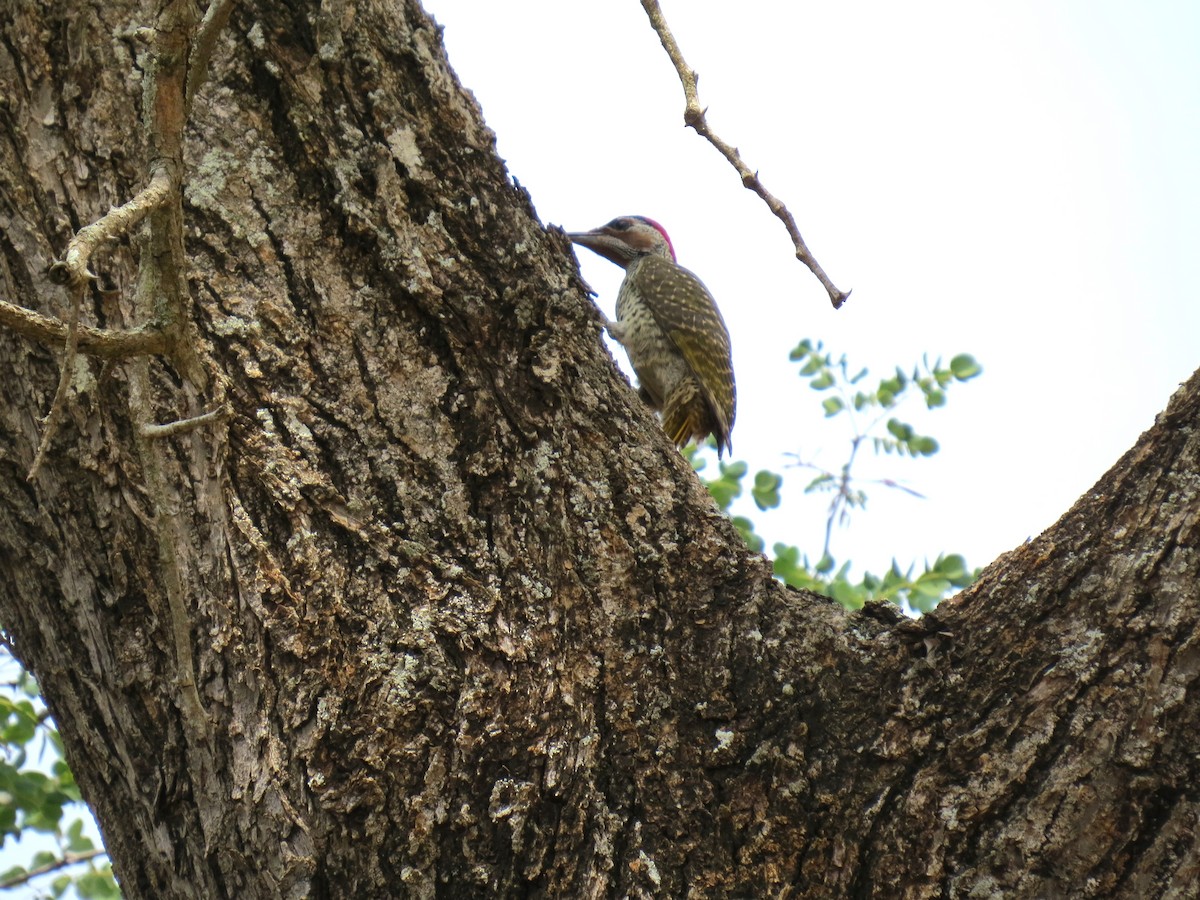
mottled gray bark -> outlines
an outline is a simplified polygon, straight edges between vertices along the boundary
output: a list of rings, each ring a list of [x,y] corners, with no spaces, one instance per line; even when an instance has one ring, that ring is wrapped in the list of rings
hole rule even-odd
[[[781,587],[738,537],[610,363],[565,241],[539,224],[524,193],[509,182],[477,107],[451,75],[436,28],[414,3],[376,1],[299,9],[269,0],[236,8],[192,109],[183,147],[182,197],[95,255],[62,424],[32,482],[25,481],[55,389],[65,329],[0,309],[0,623],[43,687],[128,897],[234,898],[435,896],[1148,897],[1198,896],[1197,516],[1200,503],[1200,377],[1193,378],[1131,452],[1049,532],[997,561],[971,591],[917,623],[881,606],[857,614]],[[47,273],[77,230],[144,189],[160,156],[147,136],[142,82],[151,77],[158,7],[120,0],[94,5],[24,0],[0,17],[0,300],[65,319],[71,300]],[[173,319],[170,285],[148,285],[147,271],[170,272],[172,214],[182,221],[185,286]],[[214,412],[185,430],[145,427]],[[141,332],[117,340],[93,329]]]

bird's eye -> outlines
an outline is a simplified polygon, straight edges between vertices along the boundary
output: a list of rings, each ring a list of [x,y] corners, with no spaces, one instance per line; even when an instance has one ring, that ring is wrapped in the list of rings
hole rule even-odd
[[[632,227],[632,220],[626,217],[620,217],[613,220],[604,227],[617,231],[624,231]]]

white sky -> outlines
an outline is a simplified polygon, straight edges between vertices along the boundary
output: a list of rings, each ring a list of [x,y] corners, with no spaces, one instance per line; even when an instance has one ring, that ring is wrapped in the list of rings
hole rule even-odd
[[[940,441],[943,451],[928,461],[863,460],[861,475],[898,478],[926,495],[925,501],[875,487],[868,509],[834,537],[834,555],[878,572],[895,556],[903,563],[954,550],[978,566],[1051,524],[1129,448],[1200,362],[1197,248],[1200,240],[1200,5],[1192,0],[1073,0],[796,3],[663,0],[663,9],[699,82],[711,126],[735,146],[793,212],[810,247],[837,285],[854,291],[843,310],[833,311],[817,281],[794,259],[782,227],[709,145],[683,126],[680,85],[638,2],[427,0],[426,5],[443,26],[453,66],[479,100],[512,174],[529,190],[544,222],[578,231],[630,212],[652,216],[670,231],[680,261],[707,281],[731,329],[740,398],[733,456],[785,474],[784,506],[755,518],[764,536],[820,553],[826,499],[802,497],[809,474],[784,468],[787,450],[837,469],[849,445],[844,427],[822,420],[816,395],[801,383],[786,354],[803,336],[818,339],[876,376],[922,358],[972,352],[985,368],[981,379],[951,389],[948,407],[926,417],[918,401],[900,414]],[[610,316],[621,271],[581,249],[582,271]]]

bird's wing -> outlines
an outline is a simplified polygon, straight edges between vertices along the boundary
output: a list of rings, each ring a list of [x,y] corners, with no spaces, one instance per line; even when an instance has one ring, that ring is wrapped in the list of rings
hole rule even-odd
[[[695,376],[721,427],[718,443],[727,442],[736,412],[736,393],[731,361],[731,348],[728,331],[712,296],[697,276],[663,257],[652,256],[643,261],[638,276],[643,280],[643,290],[654,297],[654,302],[648,304],[656,322],[678,348]]]

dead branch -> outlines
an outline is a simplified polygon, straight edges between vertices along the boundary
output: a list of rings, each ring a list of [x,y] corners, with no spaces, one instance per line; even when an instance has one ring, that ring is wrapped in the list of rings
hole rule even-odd
[[[46,417],[43,430],[35,456],[27,475],[27,481],[33,481],[44,459],[47,450],[61,420],[66,403],[66,397],[72,378],[78,345],[78,330],[83,295],[86,289],[86,281],[75,284],[71,293],[72,302],[58,384],[49,412]]]
[[[698,74],[688,66],[656,0],[640,0],[650,22],[676,70],[684,90],[686,105],[684,116],[685,123],[712,144],[736,170],[744,186],[754,192],[763,200],[774,215],[782,221],[793,242],[796,257],[810,269],[827,291],[835,309],[840,307],[849,296],[850,291],[842,291],[836,287],[810,252],[791,213],[783,203],[764,186],[757,173],[751,170],[742,159],[737,149],[726,142],[713,132],[707,122],[704,108],[700,105],[697,88]]]
[[[233,0],[212,0],[197,30],[191,51],[187,78],[185,99],[187,112],[190,112],[195,95],[207,77],[209,61],[216,42],[228,21],[233,7]]]
[[[100,244],[128,233],[148,214],[164,205],[170,196],[171,180],[167,171],[159,166],[153,174],[148,185],[131,200],[119,207],[112,209],[98,221],[81,229],[70,242],[63,258],[52,265],[48,273],[51,281],[78,289],[96,277],[88,268],[91,256]]]
[[[134,358],[129,367],[129,386],[130,408],[137,430],[139,455],[141,459],[146,490],[152,502],[153,530],[157,543],[160,571],[167,602],[167,609],[176,658],[175,684],[179,689],[179,707],[189,740],[195,743],[208,740],[208,723],[195,681],[195,666],[182,561],[179,557],[179,548],[185,546],[177,504],[171,500],[161,452],[151,436],[154,425],[150,422],[151,396],[149,358]]]
[[[224,420],[232,414],[229,405],[224,405],[208,412],[198,415],[164,424],[156,424],[148,423],[140,426],[140,432],[145,437],[154,439],[163,438],[187,432],[204,425]]]
[[[169,338],[155,327],[129,331],[116,331],[96,328],[80,324],[77,329],[78,350],[88,355],[106,359],[122,359],[140,355],[151,355],[166,352]],[[70,328],[67,322],[0,299],[0,325],[36,342],[56,346],[65,346]]]

